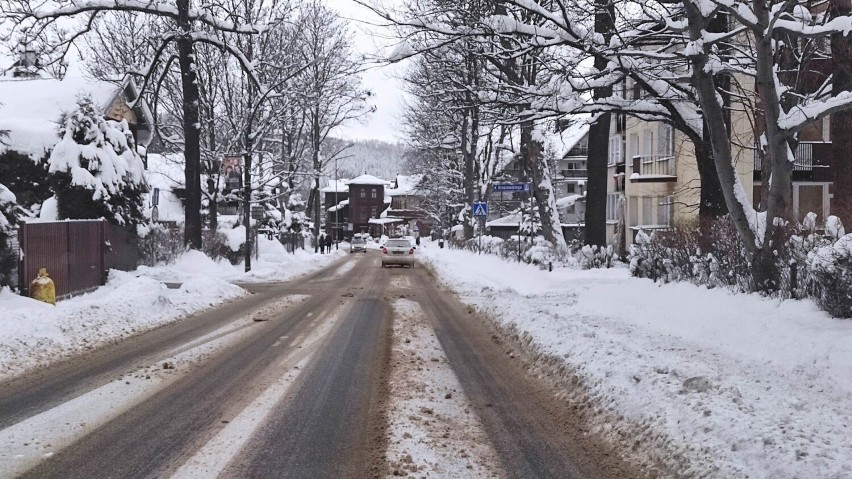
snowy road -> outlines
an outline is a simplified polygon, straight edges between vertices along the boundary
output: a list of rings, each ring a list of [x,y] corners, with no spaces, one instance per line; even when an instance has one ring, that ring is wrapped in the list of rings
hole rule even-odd
[[[227,477],[507,477],[612,478],[641,476],[590,436],[577,415],[525,371],[522,363],[485,324],[448,292],[440,290],[426,269],[381,269],[376,253],[351,255],[310,276],[291,283],[254,286],[255,294],[33,375],[26,375],[6,385],[0,396],[0,477],[165,477],[188,478]]]

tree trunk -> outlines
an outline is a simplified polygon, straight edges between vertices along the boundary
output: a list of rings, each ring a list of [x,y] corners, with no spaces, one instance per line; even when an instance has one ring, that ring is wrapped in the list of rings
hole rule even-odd
[[[782,110],[776,77],[776,68],[775,51],[773,44],[776,40],[769,35],[755,41],[756,69],[756,89],[763,108],[765,128],[766,151],[771,169],[770,176],[765,180],[770,183],[767,201],[766,228],[760,247],[761,251],[755,258],[754,264],[755,286],[761,291],[775,291],[780,285],[780,273],[774,261],[775,251],[783,249],[784,241],[778,241],[779,237],[774,219],[790,220],[792,207],[792,151],[788,143],[786,133],[779,128],[778,121]],[[754,5],[755,13],[761,25],[769,25],[771,15],[768,4],[755,0]]]
[[[208,111],[208,121],[209,125],[208,140],[208,148],[211,156],[210,159],[211,171],[208,172],[208,195],[210,200],[209,205],[209,222],[210,230],[215,234],[218,230],[218,210],[219,182],[221,169],[221,165],[212,172],[212,167],[217,164],[215,156],[213,157],[217,149],[214,116],[215,114],[213,106],[211,101]]]
[[[728,214],[728,210],[717,171],[712,153],[712,148],[707,133],[710,129],[705,127],[705,141],[701,141],[693,142],[695,150],[696,161],[700,180],[700,192],[699,219],[702,224],[708,223],[715,219],[719,218]]]
[[[852,110],[847,110],[832,114],[830,120],[830,138],[832,145],[833,161],[831,165],[833,184],[833,203],[831,207],[832,214],[839,216],[845,225],[852,224],[852,162],[848,157],[852,147]],[[833,73],[832,94],[836,96],[845,91],[852,91],[852,35],[844,35],[838,33],[831,35],[831,49],[834,67]],[[852,14],[852,0],[830,0],[829,7],[830,18],[835,18]]]
[[[757,249],[755,232],[751,228],[746,207],[737,196],[738,191],[744,195],[745,193],[733,166],[731,146],[728,136],[724,110],[716,94],[714,77],[706,70],[709,55],[706,51],[692,56],[691,80],[699,100],[707,128],[715,167],[727,207],[740,237],[750,254],[754,253]],[[696,41],[702,37],[704,22],[698,6],[692,2],[683,2],[688,21],[690,39]]]
[[[321,144],[319,118],[320,113],[316,107],[312,120],[312,156],[315,175],[314,197],[314,232],[315,238],[319,238],[320,232],[320,225],[321,217],[320,212],[321,208],[320,187],[320,175],[321,171],[320,148]]]
[[[611,114],[606,113],[599,116],[596,122],[590,126],[589,137],[589,147],[587,159],[588,180],[586,196],[586,205],[584,235],[584,244],[603,247],[607,244],[606,229],[607,179]],[[614,32],[614,13],[612,4],[606,0],[594,0],[595,16],[594,31],[608,40]],[[612,96],[612,88],[595,88],[592,95],[595,100]],[[596,56],[593,66],[599,71],[605,70],[607,66],[607,59],[601,56]]]
[[[542,233],[545,239],[553,244],[558,251],[565,251],[567,247],[560,223],[550,176],[550,172],[542,153],[543,149],[541,142],[533,138],[534,124],[532,120],[526,120],[521,123],[521,149],[522,155],[525,159],[526,173],[531,182],[532,194],[535,200],[541,223]]]
[[[245,151],[244,155],[243,182],[244,222],[246,229],[244,267],[245,272],[251,271],[251,259],[253,246],[252,241],[253,237],[251,223],[251,209],[252,177],[251,179],[254,140],[253,135],[253,111],[252,104],[254,101],[254,88],[251,79],[247,79],[246,90],[246,101],[248,109],[248,116],[244,132],[244,141]],[[253,39],[249,39],[245,54],[249,62],[253,61]],[[251,20],[248,16],[246,20]]]
[[[472,156],[469,151],[471,149],[469,136],[471,132],[470,124],[471,122],[470,116],[471,108],[464,109],[461,127],[461,150],[463,165],[462,185],[464,194],[465,204],[463,227],[464,238],[469,239],[473,237],[473,226],[471,220],[473,217],[473,202],[475,201],[473,184],[474,180],[473,175],[473,165]]]
[[[178,28],[185,34],[177,40],[178,60],[180,68],[183,98],[183,117],[186,197],[185,204],[185,221],[184,244],[192,249],[201,250],[202,244],[201,194],[200,171],[199,91],[196,73],[193,66],[194,56],[193,42],[189,36],[191,29],[189,17],[189,0],[177,0],[176,4],[178,12]]]
[[[611,121],[611,114],[607,113],[599,116],[596,122],[591,125],[589,131],[589,146],[587,160],[588,179],[586,195],[586,204],[584,234],[584,244],[594,246],[603,246],[607,245],[606,230],[607,182],[609,148],[608,150]]]

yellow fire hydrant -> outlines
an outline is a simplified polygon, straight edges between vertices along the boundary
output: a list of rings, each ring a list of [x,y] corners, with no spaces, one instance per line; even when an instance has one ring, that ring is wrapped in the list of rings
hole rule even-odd
[[[55,293],[55,286],[53,281],[48,275],[46,268],[39,268],[38,277],[31,282],[30,287],[30,294],[33,299],[39,300],[54,305],[56,304]]]

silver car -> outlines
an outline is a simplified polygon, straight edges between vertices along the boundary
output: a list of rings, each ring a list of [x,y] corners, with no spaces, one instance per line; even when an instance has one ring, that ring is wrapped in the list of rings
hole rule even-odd
[[[382,257],[381,264],[383,268],[389,265],[396,265],[413,267],[415,259],[415,247],[406,239],[394,238],[388,240],[382,248]]]
[[[350,253],[362,252],[366,254],[366,242],[363,238],[357,237],[353,237],[350,243]]]

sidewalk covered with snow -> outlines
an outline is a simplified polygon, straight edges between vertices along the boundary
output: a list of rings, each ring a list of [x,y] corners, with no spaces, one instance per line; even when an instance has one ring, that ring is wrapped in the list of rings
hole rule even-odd
[[[649,280],[630,277],[627,269],[544,271],[530,265],[507,262],[493,256],[440,248],[426,241],[419,255],[463,300],[491,316],[510,331],[515,330],[540,354],[563,365],[580,379],[588,397],[568,396],[590,411],[596,430],[645,462],[660,461],[683,477],[836,478],[852,476],[852,321],[832,319],[809,301],[782,301],[683,284],[658,285]]]

